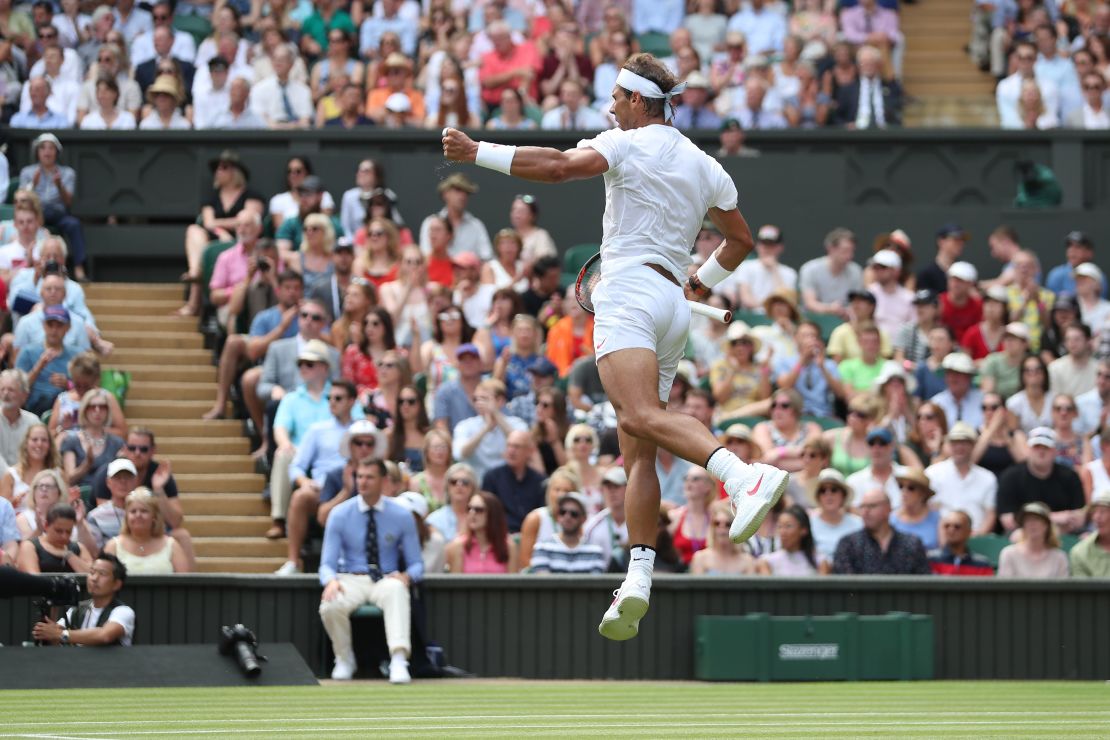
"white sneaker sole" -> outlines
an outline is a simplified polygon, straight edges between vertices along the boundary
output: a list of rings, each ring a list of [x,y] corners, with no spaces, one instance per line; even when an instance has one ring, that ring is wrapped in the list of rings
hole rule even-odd
[[[789,473],[767,465],[770,470],[763,477],[759,487],[767,486],[771,493],[770,499],[766,499],[744,492],[743,497],[734,502],[735,516],[730,529],[730,538],[733,543],[742,544],[755,535],[766,516],[781,498],[789,483]]]
[[[599,633],[607,639],[614,641],[624,641],[635,637],[638,633],[638,624],[648,611],[649,604],[647,600],[634,596],[627,596],[617,604],[611,606],[604,616],[598,628]]]

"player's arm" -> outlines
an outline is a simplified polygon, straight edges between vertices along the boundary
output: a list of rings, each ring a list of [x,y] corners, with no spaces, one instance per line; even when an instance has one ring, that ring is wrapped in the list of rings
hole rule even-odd
[[[709,208],[708,215],[710,219],[724,237],[723,242],[688,281],[688,286],[691,293],[700,298],[706,298],[713,288],[733,272],[754,248],[754,241],[748,224],[737,208],[726,211],[716,208]]]
[[[549,183],[558,183],[595,177],[607,171],[609,167],[607,160],[596,150],[591,148],[578,148],[565,151],[547,147],[512,147],[476,142],[464,133],[452,128],[446,128],[443,137],[444,156],[451,161],[474,163],[531,181]],[[480,147],[483,160],[479,161]],[[486,161],[491,156],[494,161]]]

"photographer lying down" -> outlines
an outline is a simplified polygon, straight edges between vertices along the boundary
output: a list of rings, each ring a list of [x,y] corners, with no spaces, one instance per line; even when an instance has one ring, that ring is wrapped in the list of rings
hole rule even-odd
[[[113,554],[102,554],[92,564],[88,571],[86,586],[91,598],[68,610],[65,615],[56,622],[47,617],[33,626],[32,634],[35,639],[46,644],[97,646],[131,646],[135,624],[135,614],[132,608],[119,601],[117,595],[126,581],[126,568]]]

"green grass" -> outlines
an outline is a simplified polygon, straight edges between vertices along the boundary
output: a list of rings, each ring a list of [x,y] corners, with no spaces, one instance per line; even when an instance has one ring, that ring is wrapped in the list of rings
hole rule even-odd
[[[502,680],[438,681],[393,687],[379,681],[317,687],[276,688],[13,691],[0,693],[0,737],[53,738],[230,737],[241,738],[285,736],[328,738],[400,736],[413,737],[713,737],[855,738],[862,737],[1110,737],[1110,685],[1101,683],[1029,682],[834,683],[816,684],[734,684],[635,682],[534,682]]]

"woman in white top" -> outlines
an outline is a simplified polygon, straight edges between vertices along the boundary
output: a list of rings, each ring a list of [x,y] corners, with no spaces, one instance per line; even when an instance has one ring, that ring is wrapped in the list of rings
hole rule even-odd
[[[735,544],[730,540],[728,533],[733,517],[731,505],[727,500],[717,500],[709,506],[710,521],[705,548],[694,553],[690,563],[689,572],[693,575],[753,575],[759,572],[757,561],[740,545]]]
[[[1068,574],[1068,557],[1060,547],[1055,527],[1051,520],[1051,513],[1046,505],[1037,501],[1025,505],[1018,515],[1017,522],[1021,530],[1018,541],[1002,550],[999,557],[998,577],[1051,579],[1066,578]]]
[[[40,472],[32,479],[25,502],[28,506],[19,510],[17,514],[17,525],[22,539],[29,539],[42,532],[46,517],[51,508],[62,501],[62,494],[66,490],[64,478],[58,469],[48,469]],[[74,507],[80,510],[80,528],[84,528],[84,506],[80,499],[76,499]]]
[[[566,435],[564,446],[568,459],[567,466],[578,476],[579,486],[575,489],[584,495],[591,504],[604,500],[601,488],[602,472],[595,459],[599,451],[599,438],[595,430],[588,425],[579,423],[571,426]]]
[[[467,463],[455,463],[448,468],[446,473],[447,491],[447,505],[434,510],[427,516],[427,523],[441,533],[447,542],[455,539],[459,532],[459,523],[465,520],[469,499],[479,488],[477,477],[473,469]]]
[[[520,235],[514,229],[502,229],[495,235],[493,242],[496,258],[485,263],[481,270],[481,283],[492,284],[497,289],[511,287],[521,293],[528,288],[528,280],[524,273],[524,265],[521,259],[523,248],[523,242]]]
[[[147,91],[148,100],[153,108],[142,120],[139,126],[140,130],[187,130],[191,128],[191,124],[178,108],[182,99],[182,94],[173,78],[166,76],[159,76]]]
[[[1105,278],[1101,269],[1093,263],[1088,262],[1078,266],[1075,272],[1076,294],[1082,320],[1091,330],[1097,341],[1105,330],[1110,317],[1110,302],[1101,297],[1101,288]]]
[[[557,255],[557,248],[549,232],[537,225],[538,215],[538,204],[536,198],[528,193],[514,196],[510,209],[509,219],[511,227],[519,234],[522,241],[522,249],[521,258],[524,262],[526,272],[530,267],[531,263],[540,257]]]
[[[1022,83],[1019,99],[1017,105],[1021,123],[1021,128],[1029,130],[1040,130],[1053,129],[1059,127],[1059,120],[1056,113],[1046,108],[1040,88],[1035,80],[1029,79]]]
[[[518,556],[521,570],[529,567],[533,549],[536,543],[548,540],[559,531],[557,519],[558,501],[565,495],[579,490],[580,480],[573,470],[565,466],[555,470],[548,478],[545,497],[546,505],[535,509],[525,516],[521,526],[519,552]]]
[[[37,423],[28,428],[19,447],[18,459],[0,479],[0,497],[8,499],[16,510],[32,508],[32,500],[28,495],[32,489],[32,483],[42,471],[61,467],[60,456],[55,446],[54,440],[45,424]]]
[[[1007,399],[1005,405],[1007,410],[1017,418],[1020,428],[1027,433],[1037,426],[1052,426],[1052,404],[1056,394],[1050,390],[1050,380],[1046,365],[1039,355],[1031,355],[1022,361],[1021,378],[1022,390]]]
[[[381,304],[392,316],[394,322],[396,343],[401,346],[418,346],[423,339],[430,335],[430,313],[427,288],[428,280],[426,259],[417,245],[409,245],[403,249],[400,267],[397,279],[380,285],[380,296]]]
[[[760,557],[757,563],[757,571],[764,575],[789,576],[811,576],[827,574],[831,568],[827,560],[818,562],[815,542],[811,529],[809,518],[804,508],[794,504],[780,514],[776,522],[776,531],[780,544],[779,548]]]
[[[97,80],[95,89],[96,93],[97,109],[89,112],[81,121],[79,127],[83,130],[134,130],[137,125],[133,114],[118,107],[120,92],[118,84],[114,78],[104,77]]]
[[[440,93],[438,97],[438,108],[434,112],[429,109],[425,122],[425,128],[440,130],[446,126],[461,128],[481,128],[481,121],[477,114],[469,108],[461,77],[454,74],[440,78]]]
[[[129,575],[142,574],[166,574],[186,572],[190,570],[187,556],[174,539],[167,534],[158,501],[150,489],[140,486],[130,493],[125,500],[125,517],[121,525],[120,534],[105,545],[104,552],[115,554],[126,567]]]
[[[271,217],[275,231],[286,218],[291,218],[299,215],[299,200],[298,189],[306,177],[313,174],[313,169],[310,161],[302,156],[294,156],[289,159],[286,166],[286,180],[287,190],[276,195],[271,198],[268,205],[268,211]],[[335,204],[331,195],[326,190],[322,196],[320,207],[321,213],[330,214],[334,212]]]
[[[853,492],[842,474],[834,468],[826,468],[818,475],[816,493],[818,506],[811,511],[810,525],[820,562],[826,564],[831,563],[838,543],[843,536],[856,532],[864,527],[861,517],[847,512],[846,502],[853,497]]]

